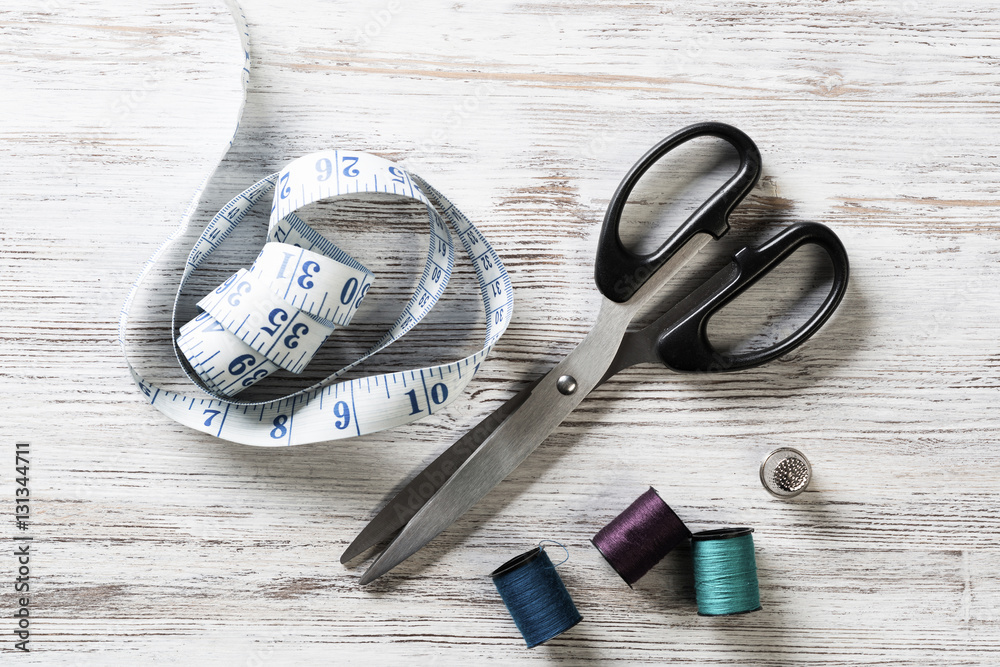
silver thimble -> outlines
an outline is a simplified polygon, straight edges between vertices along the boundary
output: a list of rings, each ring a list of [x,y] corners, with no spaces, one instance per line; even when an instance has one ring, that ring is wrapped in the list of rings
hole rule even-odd
[[[792,448],[783,447],[773,451],[765,457],[760,466],[760,479],[766,490],[776,497],[781,498],[790,498],[798,495],[806,489],[811,479],[811,465],[801,452]]]

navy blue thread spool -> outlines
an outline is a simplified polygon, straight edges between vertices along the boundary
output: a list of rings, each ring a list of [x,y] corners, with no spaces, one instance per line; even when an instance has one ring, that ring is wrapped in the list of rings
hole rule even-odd
[[[532,648],[559,635],[579,623],[582,619],[544,547],[538,546],[502,564],[490,575],[504,603],[526,643],[528,648]]]
[[[692,555],[695,579],[695,589],[699,615],[712,616],[739,614],[761,610],[752,528],[740,527],[701,531],[692,535]]]

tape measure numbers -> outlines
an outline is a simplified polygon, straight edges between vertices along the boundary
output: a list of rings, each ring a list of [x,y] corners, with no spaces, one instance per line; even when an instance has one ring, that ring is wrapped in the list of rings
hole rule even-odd
[[[331,150],[306,155],[251,186],[226,204],[211,220],[189,253],[174,301],[173,331],[180,297],[191,275],[203,264],[260,201],[272,196],[267,241],[251,267],[239,270],[197,303],[202,313],[182,326],[173,346],[185,374],[208,395],[194,398],[156,386],[129,364],[134,380],[153,406],[181,424],[230,441],[259,446],[287,446],[351,437],[403,425],[446,407],[464,390],[512,319],[513,289],[503,264],[488,242],[460,211],[426,182],[384,159],[363,152]],[[261,402],[233,400],[235,394],[282,369],[300,373],[337,326],[347,326],[367,295],[375,277],[370,270],[300,219],[295,212],[318,200],[377,192],[424,203],[428,214],[430,239],[427,257],[415,290],[397,320],[363,356],[315,385],[276,400]],[[412,329],[433,307],[446,288],[455,264],[454,232],[475,269],[487,322],[484,347],[465,358],[446,364],[337,382],[338,378]],[[146,264],[123,304],[118,337],[128,360],[126,336],[129,313],[136,293],[163,252],[187,230],[212,174],[208,175],[197,191],[178,228]],[[245,54],[244,97],[249,69],[249,48],[245,19],[236,3],[228,3],[240,29]]]

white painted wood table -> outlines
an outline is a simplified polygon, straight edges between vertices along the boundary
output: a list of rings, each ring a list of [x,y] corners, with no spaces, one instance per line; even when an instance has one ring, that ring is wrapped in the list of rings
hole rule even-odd
[[[997,176],[1000,120],[1000,10],[987,1],[585,3],[245,2],[254,48],[250,91],[239,135],[201,214],[294,157],[325,147],[349,147],[396,159],[430,180],[477,222],[507,263],[516,291],[515,322],[465,396],[445,413],[387,433],[281,451],[229,444],[178,426],[147,405],[129,378],[117,341],[118,310],[141,265],[174,227],[195,188],[225,146],[239,103],[239,45],[230,15],[219,3],[44,1],[3,8],[0,152],[3,312],[0,322],[4,499],[14,498],[13,442],[31,442],[32,535],[31,654],[14,652],[14,557],[0,556],[2,664],[419,664],[613,661],[688,664],[997,664],[1000,647],[1000,449],[998,445],[1000,198]],[[843,238],[852,259],[852,284],[841,309],[821,333],[782,362],[734,375],[685,377],[651,367],[629,370],[594,393],[520,468],[450,530],[384,580],[359,588],[360,569],[340,566],[339,555],[393,488],[581,339],[597,313],[591,266],[604,206],[627,167],[655,141],[694,121],[730,121],[753,136],[764,155],[764,179],[734,217],[727,252],[798,219],[826,222]],[[764,611],[726,619],[696,616],[688,549],[670,555],[631,591],[603,562],[587,539],[652,483],[691,527],[754,526]],[[325,230],[375,269],[383,293],[317,364],[322,370],[348,359],[393,318],[425,243],[411,209],[356,204],[319,207],[318,216],[341,221]],[[486,573],[544,537],[561,541],[572,553],[561,574],[586,620],[546,646],[526,650]],[[454,290],[429,319],[365,372],[415,367],[475,350],[480,332],[470,270],[460,262]],[[803,450],[816,473],[809,491],[792,502],[772,499],[756,479],[761,456],[782,444]],[[170,367],[163,307],[136,325],[148,342],[135,361],[148,370]],[[673,181],[662,177],[644,190],[636,231],[653,226]],[[255,234],[233,240],[213,278],[253,258]],[[685,285],[725,261],[718,249],[679,281]],[[0,553],[13,554],[12,502],[6,502]],[[156,279],[165,303],[181,264],[177,260]],[[686,167],[720,163],[711,146],[691,153]],[[778,280],[772,293],[794,301],[797,281]]]

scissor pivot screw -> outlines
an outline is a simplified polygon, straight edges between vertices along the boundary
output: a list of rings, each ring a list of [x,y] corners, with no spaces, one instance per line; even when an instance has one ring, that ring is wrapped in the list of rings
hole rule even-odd
[[[577,389],[577,381],[572,375],[564,375],[557,379],[557,388],[559,392],[565,395],[572,395]]]

